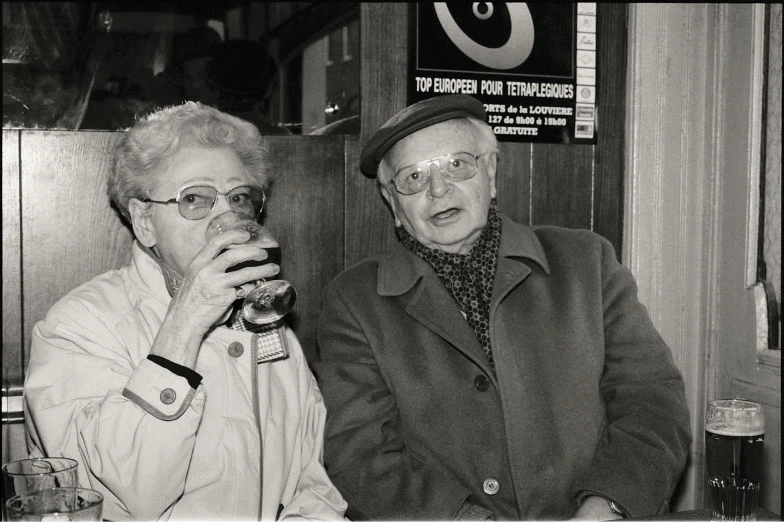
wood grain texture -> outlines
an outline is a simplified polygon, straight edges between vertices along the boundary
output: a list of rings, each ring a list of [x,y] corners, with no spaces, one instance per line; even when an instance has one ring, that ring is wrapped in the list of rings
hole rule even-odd
[[[535,144],[532,148],[532,224],[556,225],[571,228],[591,229],[592,195],[593,145]]]
[[[25,426],[21,423],[13,424],[2,424],[2,455],[0,465],[17,460],[27,459],[29,455],[27,451],[25,437]]]
[[[499,151],[496,176],[497,202],[501,211],[519,223],[530,224],[530,199],[531,193],[530,189],[531,175],[531,144],[511,143],[499,143]]]
[[[409,5],[405,3],[362,3],[360,12],[361,22],[361,132],[359,141],[348,138],[346,144],[346,202],[345,217],[346,237],[345,266],[350,266],[370,255],[385,251],[396,241],[391,213],[379,193],[374,180],[366,178],[359,172],[359,156],[362,144],[388,119],[406,106],[408,73],[407,66]]]
[[[73,289],[97,275],[126,264],[130,258],[131,231],[123,225],[114,209],[110,207],[106,189],[106,179],[111,163],[111,152],[124,132],[22,131],[21,136],[21,154],[22,176],[21,184],[23,241],[22,245],[23,287],[23,328],[26,335],[57,300]],[[25,338],[25,355],[29,356],[29,338]]]
[[[610,240],[620,261],[622,251],[623,217],[624,157],[626,114],[627,20],[628,5],[623,3],[597,3],[598,54],[597,59],[599,88],[597,89],[598,133],[595,149],[593,227],[595,231]]]
[[[317,355],[315,339],[316,322],[320,311],[321,289],[343,269],[344,159],[344,136],[269,136],[273,180],[264,223],[280,241],[282,253],[281,277],[291,282],[297,290],[297,301],[294,312],[286,318],[298,337],[308,360],[312,361]]]
[[[345,209],[345,266],[349,267],[365,258],[385,251],[392,247],[397,240],[394,233],[394,223],[391,211],[382,197],[377,187],[376,181],[365,177],[359,170],[359,140],[355,137],[348,137],[346,141]]]
[[[408,35],[409,5],[405,3],[361,3],[361,91],[362,95],[361,118],[361,137],[362,143],[388,119],[406,106],[407,91]]]
[[[3,130],[2,137],[2,270],[3,283],[2,287],[3,319],[2,323],[3,361],[3,378],[15,384],[21,384],[24,366],[22,313],[20,250],[21,246],[19,138],[19,131],[11,130]]]

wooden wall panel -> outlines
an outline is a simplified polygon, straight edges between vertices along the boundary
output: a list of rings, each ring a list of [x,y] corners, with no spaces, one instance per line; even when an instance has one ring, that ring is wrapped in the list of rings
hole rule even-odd
[[[532,148],[532,197],[531,208],[532,224],[556,225],[572,228],[591,228],[592,207],[593,145],[535,144]]]
[[[361,117],[361,132],[362,144],[382,124],[397,112],[406,106],[406,91],[408,54],[408,33],[409,7],[408,3],[377,2],[379,3],[362,3],[360,13],[361,49],[361,92],[362,96]]]
[[[2,455],[0,459],[0,465],[17,460],[27,459],[29,455],[27,448],[25,437],[25,428],[23,423],[17,423],[13,424],[2,424]]]
[[[597,3],[597,26],[599,44],[597,61],[600,86],[597,92],[598,122],[598,135],[594,161],[594,189],[593,230],[609,239],[615,247],[617,256],[620,261],[623,230],[623,186],[626,103],[627,38],[626,24],[628,8],[627,3]]]
[[[297,301],[294,312],[286,319],[297,334],[307,357],[311,360],[316,356],[315,331],[320,305],[321,289],[342,270],[344,254],[343,223],[344,195],[344,136],[339,136],[269,136],[273,180],[264,223],[280,241],[282,253],[281,277],[291,282],[297,290]]]
[[[110,207],[106,189],[106,177],[110,168],[111,152],[123,133],[109,132],[25,131],[21,132],[22,206],[23,328],[28,336],[33,326],[58,299],[77,286],[106,271],[126,264],[130,258],[131,231],[121,223],[118,214]],[[25,338],[25,355],[29,355],[29,338]]]
[[[3,283],[2,287],[3,319],[2,323],[3,361],[3,379],[16,383],[21,382],[24,366],[23,352],[24,334],[22,323],[21,274],[20,254],[21,246],[20,195],[19,131],[3,130],[2,141],[2,270]]]
[[[406,106],[406,90],[408,35],[408,3],[362,3],[360,10],[361,50],[361,90],[362,96],[360,141],[348,137],[347,158],[351,162],[346,164],[346,266],[350,266],[368,256],[388,250],[396,241],[391,213],[381,198],[373,180],[364,177],[359,170],[359,157],[360,147],[375,130],[394,114]]]
[[[359,171],[359,157],[360,153],[359,140],[354,137],[347,139],[346,145],[345,226],[345,239],[346,243],[345,258],[345,266],[349,267],[367,257],[389,250],[397,241],[394,231],[394,223],[391,211],[381,196],[374,179],[367,178]]]
[[[519,223],[530,224],[531,172],[531,152],[532,148],[530,144],[506,143],[501,142],[499,146],[499,150],[496,176],[497,202],[501,211]]]

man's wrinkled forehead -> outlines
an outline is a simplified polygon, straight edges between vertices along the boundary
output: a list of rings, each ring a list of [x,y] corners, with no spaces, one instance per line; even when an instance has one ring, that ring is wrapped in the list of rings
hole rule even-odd
[[[474,152],[476,138],[473,127],[463,116],[434,124],[419,130],[397,141],[387,152],[384,157],[388,165],[397,168],[447,154],[458,152]]]
[[[469,95],[447,95],[420,101],[402,110],[390,119],[369,138],[362,150],[360,157],[360,170],[366,176],[372,178],[377,177],[377,170],[380,162],[390,149],[405,138],[423,129],[439,123],[457,118],[474,117],[482,121],[486,119],[483,103]]]

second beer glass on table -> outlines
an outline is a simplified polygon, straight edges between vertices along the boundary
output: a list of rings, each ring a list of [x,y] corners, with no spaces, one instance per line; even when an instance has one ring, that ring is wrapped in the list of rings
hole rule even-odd
[[[50,521],[102,521],[103,495],[96,490],[74,487],[56,487],[49,489],[44,489],[15,496],[7,501],[8,520],[17,521],[45,522]]]
[[[76,460],[62,457],[50,458],[40,457],[14,461],[3,465],[3,493],[2,497],[3,519],[6,519],[5,504],[10,498],[16,495],[25,494],[44,489],[64,487],[73,487],[78,485],[78,477],[77,472],[78,464]]]
[[[764,416],[762,405],[744,400],[717,400],[708,402],[705,421],[706,469],[711,498],[711,512],[712,520],[737,520],[741,521],[756,520],[756,511],[762,479],[763,462]]]
[[[294,288],[289,282],[280,280],[262,281],[244,299],[242,310],[243,315],[246,320],[255,324],[268,324],[278,320],[288,313],[294,306],[296,299],[296,292]],[[269,258],[260,262],[253,261],[238,265],[228,270],[233,270],[248,264],[262,265],[271,262],[280,263],[280,245],[268,230],[253,220],[250,216],[238,211],[228,211],[218,216],[210,223],[206,234],[208,240],[215,235],[230,230],[240,229],[247,230],[251,235],[250,239],[243,245],[255,245],[267,251]]]

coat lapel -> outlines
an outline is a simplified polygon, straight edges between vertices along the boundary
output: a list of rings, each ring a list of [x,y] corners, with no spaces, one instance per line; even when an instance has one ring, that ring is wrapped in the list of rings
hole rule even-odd
[[[378,294],[384,296],[401,296],[410,292],[410,298],[406,306],[406,311],[411,317],[442,338],[491,375],[493,373],[488,360],[474,332],[463,315],[454,299],[438,278],[432,268],[423,260],[406,249],[402,244],[398,243],[390,255],[384,258],[379,265]]]
[[[420,289],[409,303],[406,309],[410,316],[441,337],[471,359],[488,373],[492,373],[487,357],[470,325],[463,315],[454,299],[437,277],[424,277]]]
[[[379,265],[377,293],[383,296],[401,296],[411,291],[411,296],[406,308],[407,314],[441,337],[485,370],[488,375],[494,375],[486,356],[474,332],[462,314],[456,302],[427,263],[404,247],[401,243],[397,243],[389,256],[384,256]],[[519,284],[530,274],[531,269],[518,258],[528,258],[538,263],[549,274],[549,268],[542,246],[530,227],[518,224],[502,215],[503,224],[498,262],[490,310],[491,322],[495,310],[506,294]],[[422,282],[415,288],[417,281]]]

